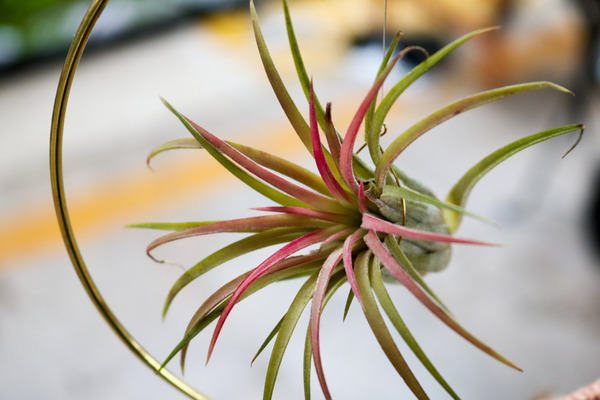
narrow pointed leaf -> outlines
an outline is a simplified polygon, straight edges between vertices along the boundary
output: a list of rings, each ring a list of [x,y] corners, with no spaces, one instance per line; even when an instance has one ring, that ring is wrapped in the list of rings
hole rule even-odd
[[[348,293],[347,299],[345,304],[343,316],[343,320],[344,322],[347,316],[351,305],[354,298],[355,298],[354,292],[355,291],[351,288]]]
[[[378,262],[370,267],[370,282],[371,286],[387,316],[402,338],[424,366],[436,380],[447,392],[454,400],[461,400],[458,396],[443,378],[425,354],[405,324],[393,303],[383,282]]]
[[[340,246],[330,254],[330,255],[325,261],[320,271],[316,284],[311,305],[310,324],[310,330],[311,350],[313,354],[313,360],[316,373],[324,395],[327,400],[332,399],[327,385],[323,369],[320,350],[320,321],[326,289],[327,289],[333,270],[341,260],[343,255],[343,247]]]
[[[357,135],[361,124],[370,105],[374,101],[381,86],[399,59],[397,55],[390,63],[375,82],[365,97],[354,116],[350,124],[343,140],[340,155],[340,172],[343,179],[354,194],[357,194],[359,189],[353,169],[354,147]]]
[[[298,110],[284,84],[274,64],[267,47],[258,21],[258,17],[254,6],[254,2],[251,0],[250,5],[251,16],[256,42],[263,66],[273,90],[284,112],[293,128],[304,145],[312,155],[312,147],[310,135],[310,128]]]
[[[225,142],[255,162],[274,171],[278,172],[323,194],[328,195],[330,194],[322,179],[316,174],[294,163],[272,154],[244,145],[229,141]],[[195,138],[187,138],[183,139],[179,139],[167,142],[155,148],[150,154],[147,159],[148,166],[155,156],[165,151],[179,149],[204,149]]]
[[[366,198],[365,197],[364,183],[365,182],[361,181],[359,186],[358,199],[358,207],[359,211],[363,214],[367,212]]]
[[[177,149],[202,149],[203,147],[193,138],[185,138],[183,139],[178,139],[167,142],[153,149],[147,158],[146,162],[148,166],[150,166],[151,160],[157,155],[165,151]]]
[[[163,319],[166,314],[170,305],[177,294],[187,285],[200,276],[218,266],[228,261],[253,251],[277,244],[288,242],[297,239],[311,231],[306,228],[276,228],[260,232],[232,243],[206,257],[185,272],[174,284],[171,288],[167,297],[163,310]]]
[[[237,288],[231,296],[216,325],[213,334],[208,350],[207,361],[209,360],[220,332],[229,314],[237,301],[244,292],[254,281],[262,276],[277,263],[282,260],[298,251],[322,241],[340,228],[334,227],[335,228],[324,229],[310,233],[289,243],[269,257],[251,272]]]
[[[509,96],[528,91],[546,88],[550,88],[571,94],[571,92],[561,86],[548,82],[531,82],[533,83],[518,84],[490,90],[473,95],[457,101],[442,108],[436,111],[410,127],[394,140],[384,152],[378,162],[375,172],[375,181],[378,188],[382,188],[384,184],[386,176],[392,164],[399,155],[414,141],[428,131],[451,118],[457,115],[472,109],[501,99]]]
[[[230,145],[257,163],[263,166],[286,176],[313,189],[318,192],[326,195],[330,195],[329,191],[320,176],[292,162],[272,154],[247,146],[227,141]]]
[[[284,317],[282,324],[273,347],[265,381],[265,387],[263,397],[264,400],[270,400],[272,397],[277,376],[284,354],[292,334],[300,317],[314,293],[317,280],[320,271],[317,271],[308,279],[298,292],[291,304],[288,311]],[[344,281],[345,275],[338,269],[333,274],[326,292],[324,302],[326,303],[331,296],[341,285]],[[310,360],[311,354],[309,349],[308,358],[308,378],[310,381]],[[310,348],[309,332],[307,332],[307,341]],[[307,356],[305,350],[305,357]]]
[[[366,234],[364,239],[368,247],[379,260],[398,280],[403,285],[426,307],[437,317],[449,327],[475,346],[487,354],[508,366],[520,371],[522,370],[491,348],[476,338],[462,327],[419,286],[410,277],[389,252],[385,248],[376,235],[375,231],[371,230]]]
[[[257,352],[251,361],[251,366],[256,359],[257,359],[267,346],[275,337],[278,333],[282,325],[283,321],[284,318],[282,317],[275,326],[269,334],[263,343],[262,343]]]
[[[476,164],[464,175],[459,180],[450,191],[447,197],[447,202],[460,206],[464,206],[472,189],[479,180],[503,161],[513,155],[530,146],[555,137],[576,131],[580,132],[580,140],[584,126],[580,124],[575,124],[547,130],[517,140],[503,147],[489,155]],[[460,224],[462,218],[461,214],[452,210],[444,210],[444,217],[451,231],[457,230]],[[575,145],[580,141],[578,140]]]
[[[382,349],[398,373],[402,378],[409,388],[419,400],[428,400],[429,398],[403,358],[381,315],[374,298],[369,280],[369,261],[371,254],[370,252],[364,252],[357,258],[356,265],[356,276],[359,290],[363,299],[363,311],[369,325]]]
[[[243,169],[239,167],[226,157],[206,140],[204,138],[187,119],[171,106],[166,100],[162,99],[164,104],[175,114],[194,137],[210,155],[236,177],[254,190],[277,203],[286,206],[303,206],[306,204],[293,197],[287,195],[260,181]]]
[[[277,335],[268,365],[263,394],[263,400],[271,400],[276,380],[283,357],[291,336],[302,313],[313,295],[318,272],[315,272],[303,285],[299,290],[282,320],[282,324]]]
[[[446,306],[426,283],[419,272],[415,268],[404,252],[393,235],[387,235],[384,240],[387,248],[393,257],[397,260],[399,264],[406,272],[412,280],[420,286],[448,313],[450,313]]]
[[[316,228],[331,225],[326,222],[295,215],[265,215],[267,216],[252,217],[230,220],[220,221],[208,224],[195,226],[165,235],[155,240],[148,245],[147,250],[148,254],[157,247],[167,243],[185,238],[217,233],[232,232],[247,232],[260,231],[268,229],[286,227],[312,227]]]
[[[285,207],[274,206],[270,207],[261,207],[253,208],[253,210],[271,212],[276,212],[288,214],[304,216],[309,218],[332,222],[340,224],[353,225],[357,222],[355,215],[348,215],[317,210],[297,207]]]
[[[323,128],[331,155],[339,172],[339,163],[341,147],[341,143],[340,138],[334,126],[332,118],[331,103],[327,103],[325,115],[325,120]]]
[[[275,282],[275,281],[303,275],[307,272],[322,265],[322,261],[328,256],[329,252],[325,251],[316,251],[310,254],[301,256],[290,257],[275,265],[264,277],[260,278],[248,289],[250,293],[256,288]],[[252,271],[248,271],[232,280],[210,295],[198,309],[190,321],[186,331],[186,335],[203,319],[214,309],[222,303],[233,294],[235,290]]]
[[[329,104],[325,112],[315,94],[315,103],[317,118],[326,136],[331,154],[325,153],[329,165],[333,161],[335,166],[339,166],[339,135],[335,130],[331,121],[331,109]],[[299,48],[293,27],[287,1],[283,0],[284,11],[286,22],[287,33],[291,51],[298,77],[307,99],[309,99],[310,80],[303,61]],[[357,175],[364,179],[369,179],[373,177],[372,173],[363,161],[354,154],[353,159]],[[264,48],[261,54],[264,63],[269,66],[269,71],[274,70],[273,63],[269,56],[261,33],[260,40]],[[301,139],[310,152],[311,147],[307,146],[308,139]],[[260,31],[257,22],[254,29]],[[337,171],[333,170],[334,174],[338,179]],[[279,82],[282,79],[278,78]],[[259,52],[261,50],[259,45]],[[302,135],[309,135],[307,133]]]
[[[355,204],[355,199],[352,199],[346,191],[335,178],[326,161],[322,146],[320,139],[316,117],[314,92],[312,83],[311,81],[310,92],[310,99],[309,108],[311,137],[313,148],[313,153],[318,170],[331,195],[339,201],[349,205]]]
[[[437,63],[458,47],[474,37],[497,28],[496,26],[491,28],[486,28],[474,31],[463,36],[454,41],[427,58],[409,72],[406,76],[390,89],[377,108],[372,121],[367,141],[371,157],[375,165],[377,165],[381,156],[379,137],[381,131],[386,117],[393,105],[404,91],[421,76]]]
[[[376,79],[382,74],[399,42],[403,32],[398,32],[394,37],[385,53],[381,63],[377,74]],[[374,100],[371,104],[366,114],[365,119],[365,139],[367,139],[370,129],[372,121],[376,106],[376,102]]]
[[[199,221],[197,222],[157,222],[143,223],[127,225],[126,227],[131,228],[139,228],[161,230],[175,231],[179,231],[199,226],[212,224],[218,222],[223,222],[221,221]]]
[[[212,322],[219,317],[227,304],[225,300],[232,294],[235,289],[248,275],[250,271],[241,275],[224,285],[206,300],[196,312],[190,321],[184,335],[184,337],[172,351],[163,363],[161,368],[165,366],[181,351],[181,367],[184,368],[186,351],[190,341],[201,332]],[[279,269],[256,280],[244,293],[238,301],[241,301],[252,294],[269,285],[276,282],[293,277],[304,275],[308,272],[312,273],[318,270],[321,264],[321,261],[315,261]]]
[[[304,65],[293,27],[287,1],[282,1],[283,5],[288,39],[297,74],[307,100],[309,99],[310,85],[310,80]],[[333,134],[337,136],[331,120],[326,121],[326,116],[316,94],[315,95],[315,103],[317,119],[320,126],[328,137],[328,141],[332,155],[325,150],[325,157],[334,175],[339,182],[343,182],[338,172],[334,167],[338,165],[339,153],[335,156],[336,147],[332,147],[332,142],[329,135]],[[311,142],[311,147],[306,146],[313,155]]]
[[[352,253],[355,243],[359,240],[365,235],[366,231],[361,229],[357,229],[352,235],[348,236],[344,243],[343,248],[343,263],[347,278],[353,292],[355,296],[361,305],[362,307],[362,300],[359,293],[354,272],[353,260]]]
[[[372,121],[375,113],[376,106],[376,102],[374,101],[369,108],[365,117],[365,137],[366,143],[369,149],[373,146],[369,146],[369,141],[371,140],[371,136],[369,135],[371,132]],[[423,48],[419,46],[407,46],[398,54],[398,58],[402,58],[407,54],[413,51],[419,51],[423,53],[425,57],[429,57],[428,52]],[[376,140],[379,144],[379,138],[385,133],[385,129],[382,125],[383,130],[378,134]],[[381,74],[386,64],[382,64],[382,65],[378,74],[377,77]],[[381,150],[380,148],[376,154],[380,154]],[[384,60],[386,63],[388,61]],[[398,38],[399,41],[399,35]]]
[[[310,326],[307,329],[305,340],[303,360],[303,382],[304,396],[305,400],[311,400],[311,367],[312,355],[310,343]]]
[[[189,123],[199,135],[208,143],[216,149],[230,158],[246,170],[254,175],[295,198],[301,200],[301,203],[307,204],[317,208],[333,210],[337,210],[341,208],[338,202],[330,198],[297,185],[281,177],[262,167],[225,142],[204,129],[192,121],[187,119]]]
[[[379,199],[383,200],[387,204],[391,204],[394,200],[401,201],[401,199],[417,201],[432,205],[442,209],[443,211],[446,210],[463,215],[465,215],[486,223],[496,225],[494,222],[486,218],[473,213],[456,204],[440,200],[432,196],[427,195],[408,188],[390,185],[385,185]]]
[[[325,133],[331,154],[325,152],[326,159],[332,170],[336,178],[341,178],[331,164],[332,160],[334,165],[339,167],[340,138],[333,125],[331,118],[331,107],[329,103],[324,113],[321,105],[315,93],[315,102],[317,117],[320,125]],[[293,27],[287,1],[283,0],[284,12],[286,20],[286,27],[292,55],[295,65],[298,77],[308,101],[309,95],[310,80],[303,61],[299,48]],[[366,165],[362,159],[354,155],[353,161],[356,174],[363,179],[369,179],[373,177],[372,171]]]
[[[493,246],[493,244],[469,239],[458,238],[450,235],[430,232],[409,228],[386,221],[373,216],[369,214],[364,214],[361,227],[367,229],[373,229],[376,231],[398,236],[412,239],[451,243],[464,244],[478,245]]]
[[[293,26],[288,4],[286,0],[282,0],[283,7],[286,26],[287,35],[296,71],[301,85],[307,99],[310,97],[310,80],[303,61]],[[317,118],[322,129],[325,130],[325,113],[317,97],[315,95],[315,101]]]

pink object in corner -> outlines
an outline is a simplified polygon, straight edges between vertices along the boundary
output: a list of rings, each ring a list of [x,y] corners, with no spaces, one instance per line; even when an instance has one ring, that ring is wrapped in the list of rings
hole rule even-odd
[[[570,395],[556,399],[559,400],[600,400],[600,379],[588,386],[580,389]]]

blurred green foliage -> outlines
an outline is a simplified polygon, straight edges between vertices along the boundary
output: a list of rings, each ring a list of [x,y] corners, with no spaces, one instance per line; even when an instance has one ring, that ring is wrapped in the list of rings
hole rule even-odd
[[[71,5],[78,2],[78,0],[0,0],[0,24],[5,25],[22,26],[28,23],[28,21],[37,16],[51,11],[57,7],[63,7],[66,5]]]
[[[93,0],[0,0],[0,71],[17,68],[24,63],[34,62],[40,59],[66,54],[67,49],[84,14]],[[128,34],[158,25],[165,21],[171,21],[198,13],[234,6],[244,0],[111,0],[110,4],[95,29],[96,38],[92,37],[90,43],[97,39],[106,43],[118,40]]]
[[[76,27],[74,19],[75,15],[79,16],[85,9],[86,2],[79,0],[0,0],[0,69],[5,68],[42,57],[54,54],[64,49],[71,39]]]

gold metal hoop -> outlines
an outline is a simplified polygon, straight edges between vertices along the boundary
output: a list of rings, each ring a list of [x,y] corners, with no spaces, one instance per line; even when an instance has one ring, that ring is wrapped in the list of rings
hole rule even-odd
[[[85,15],[77,31],[69,49],[62,71],[56,94],[51,125],[50,146],[50,161],[51,181],[55,210],[63,239],[73,265],[88,295],[108,324],[116,334],[136,356],[170,384],[189,397],[196,400],[210,400],[192,388],[184,382],[165,369],[160,369],[161,364],[140,345],[128,332],[105,302],[99,290],[96,286],[80,253],[71,224],[66,201],[64,189],[62,166],[62,141],[65,117],[70,90],[77,67],[94,26],[109,0],[94,0]]]

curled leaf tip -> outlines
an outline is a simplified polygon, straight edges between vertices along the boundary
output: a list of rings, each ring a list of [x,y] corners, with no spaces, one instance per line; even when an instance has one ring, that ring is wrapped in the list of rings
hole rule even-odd
[[[562,157],[564,159],[571,151],[575,149],[578,145],[582,139],[584,133],[585,127],[585,125],[583,124],[579,124],[578,127],[579,131],[579,135],[576,141],[571,147]]]
[[[153,167],[151,165],[151,160],[153,159],[153,155],[151,153],[146,159],[146,166],[149,170],[153,172],[155,171]]]
[[[150,251],[147,251],[147,256],[153,261],[157,263],[162,264],[166,263],[166,261],[164,260],[158,259],[152,255]]]

